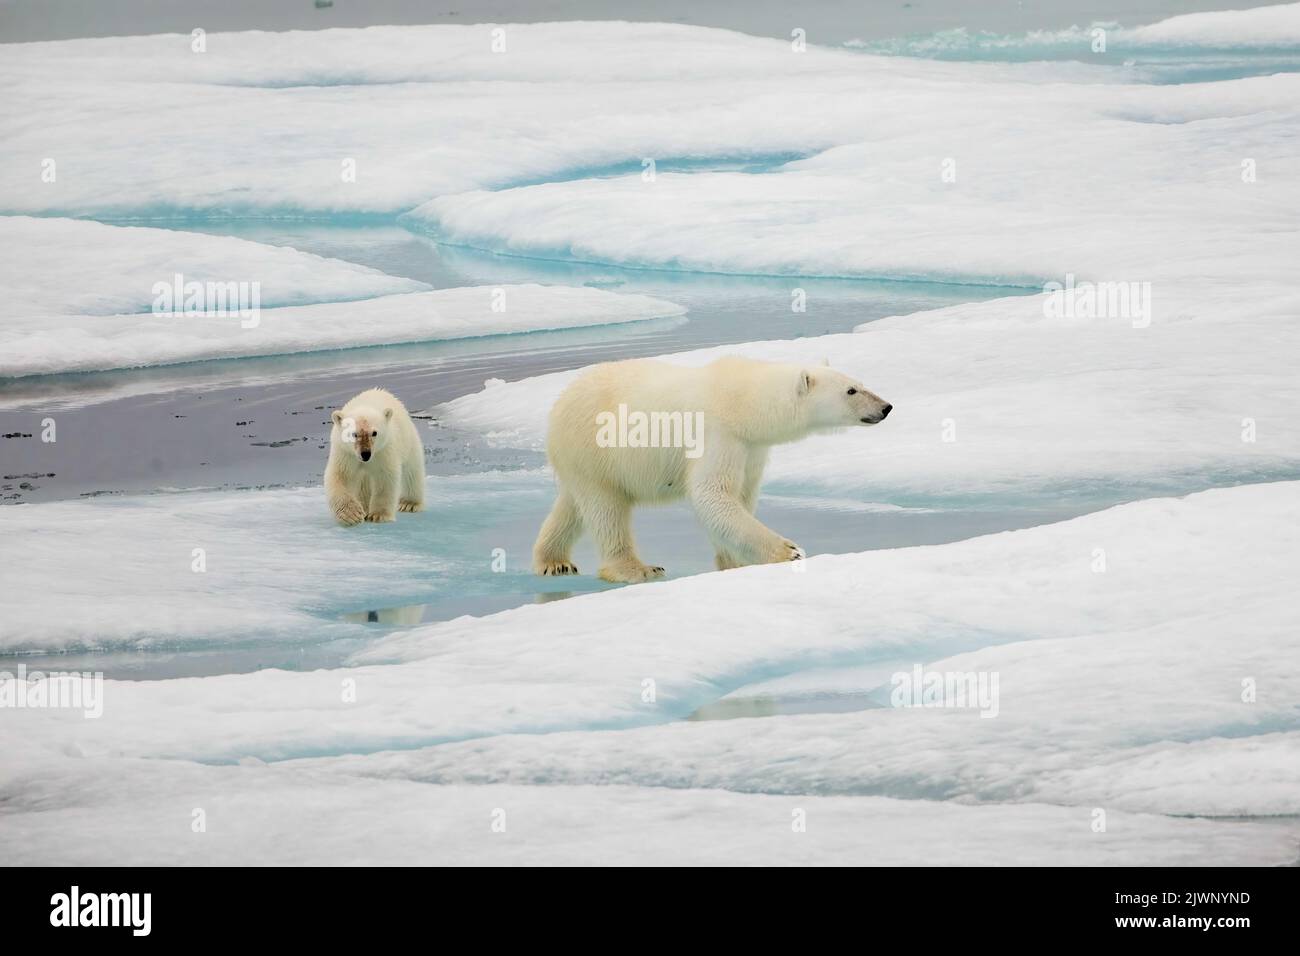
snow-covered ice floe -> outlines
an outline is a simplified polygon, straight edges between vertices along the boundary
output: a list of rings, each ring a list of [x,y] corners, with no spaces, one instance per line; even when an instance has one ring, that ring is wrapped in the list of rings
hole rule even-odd
[[[756,854],[771,854],[766,827],[789,831],[791,809],[801,808],[845,843],[810,851],[816,857],[902,862],[907,844],[868,837],[987,825],[1000,838],[968,845],[971,861],[1283,863],[1295,856],[1281,829],[1130,814],[1271,815],[1300,813],[1295,757],[1300,729],[1299,621],[1289,591],[1300,554],[1300,482],[1227,489],[1130,504],[1062,523],[940,546],[813,558],[803,568],[764,566],[573,598],[562,607],[538,606],[422,627],[385,639],[346,668],[149,682],[105,681],[98,720],[68,709],[12,709],[0,723],[0,744],[11,756],[0,773],[1,825],[27,834],[107,827],[122,838],[98,849],[68,849],[69,859],[138,861],[309,859],[354,845],[351,837],[285,841],[259,848],[264,832],[327,819],[343,825],[380,804],[395,822],[422,808],[444,822],[392,827],[427,851],[469,855],[480,844],[451,823],[505,809],[543,845],[580,855],[563,824],[582,808],[625,807],[599,836],[603,854],[683,813],[700,823],[731,813],[728,827]],[[674,721],[739,686],[812,667],[868,663],[909,659],[928,672],[997,675],[995,707],[891,706],[895,680],[878,687],[878,705],[853,712],[710,722]],[[211,845],[156,824],[170,812],[183,824],[194,805],[207,807]],[[389,861],[413,858],[417,850],[381,839],[365,852]],[[1109,815],[1106,834],[1091,832],[1097,807]],[[530,860],[528,849],[500,849],[502,860]]]
[[[967,807],[954,804],[872,798],[766,796],[731,792],[622,787],[441,786],[254,767],[203,767],[169,761],[65,761],[40,768],[41,779],[0,788],[9,810],[0,816],[0,833],[12,841],[4,862],[13,865],[538,865],[1034,865],[1184,865],[1212,860],[1218,865],[1274,865],[1292,862],[1289,850],[1274,832],[1242,824],[1113,812],[1104,834],[1091,833],[1088,814],[1078,808],[1037,805]],[[190,831],[196,806],[203,810],[205,831],[197,836]],[[806,832],[791,833],[796,814],[806,823]],[[70,834],[95,834],[93,839],[69,839]]]
[[[8,100],[25,106],[0,117],[0,211],[146,218],[191,213],[214,217],[397,214],[438,196],[562,177],[572,171],[675,158],[706,160],[811,153],[865,142],[883,159],[906,138],[932,147],[914,156],[963,156],[962,180],[973,184],[987,140],[976,134],[982,117],[997,109],[1022,120],[1006,149],[1036,129],[1085,142],[1101,116],[1126,106],[1155,114],[1202,109],[1211,100],[1269,97],[1283,110],[1295,104],[1286,78],[1270,77],[1252,95],[1123,87],[1124,71],[1099,67],[1027,64],[962,65],[871,56],[813,45],[796,54],[788,42],[681,24],[584,23],[505,25],[508,56],[492,53],[491,25],[402,27],[274,33],[207,34],[204,52],[195,54],[189,34],[8,44],[0,52],[0,83]],[[907,173],[921,181],[931,179],[932,163],[918,160]],[[56,160],[56,181],[40,181],[43,161]],[[24,122],[27,115],[58,115],[58,124]],[[239,137],[213,137],[212,129],[240,130]],[[135,109],[147,88],[148,110]],[[1292,11],[1274,15],[1293,23]],[[346,161],[356,175],[341,176]]]
[[[380,641],[346,669],[308,673],[265,672],[188,681],[108,682],[103,720],[90,722],[55,712],[11,712],[4,725],[32,743],[75,740],[84,753],[183,757],[219,761],[251,756],[267,759],[429,744],[501,733],[643,725],[678,718],[752,681],[815,666],[860,664],[878,658],[928,661],[982,649],[1009,668],[1023,655],[1042,666],[1067,655],[1069,641],[1098,650],[1097,668],[1121,659],[1134,681],[1143,659],[1155,668],[1150,694],[1186,698],[1189,685],[1208,695],[1163,712],[1146,698],[1138,712],[1154,733],[1186,738],[1283,730],[1296,718],[1295,669],[1277,666],[1295,642],[1294,610],[1284,598],[1300,549],[1300,484],[1289,482],[1210,491],[1179,499],[1156,499],[1129,504],[1069,521],[945,545],[812,558],[802,568],[764,566],[573,598],[561,606],[531,605],[493,615],[413,628]],[[240,581],[229,575],[208,586],[233,595],[266,575],[255,564]],[[1216,691],[1201,682],[1217,657],[1239,663]],[[1258,703],[1241,706],[1236,670],[1259,681]],[[343,676],[353,677],[362,691],[356,707],[340,701],[336,691]],[[1005,674],[1002,713],[1013,717],[1020,708],[1012,674]],[[1215,640],[1235,614],[1250,620],[1235,641]],[[1167,636],[1179,628],[1194,652],[1168,656]],[[51,597],[67,606],[85,585],[67,572],[67,593]],[[656,683],[655,703],[641,700],[646,677]],[[176,575],[191,574],[188,542]],[[213,705],[225,713],[220,723],[209,719]],[[1087,695],[1088,687],[1071,686],[1068,696]],[[91,505],[67,505],[89,518]],[[1098,548],[1106,570],[1097,572]]]
[[[1127,26],[1111,21],[1096,21],[1059,30],[1035,30],[1021,35],[1005,35],[962,27],[945,30],[931,35],[848,41],[846,46],[872,53],[957,59],[1045,59],[1069,55],[1079,59],[1098,58],[1098,54],[1111,53],[1130,58],[1170,53],[1180,55],[1240,53],[1300,53],[1300,6],[1293,3],[1240,10],[1211,11],[1180,15],[1146,25]],[[1146,65],[1151,61],[1139,60],[1137,65]]]
[[[14,250],[0,268],[0,377],[172,364],[184,362],[419,342],[630,322],[683,314],[682,307],[662,300],[595,289],[530,284],[429,290],[427,285],[345,262],[232,238],[145,228],[114,227],[95,223],[0,217],[0,237],[14,242]]]
[[[178,272],[186,283],[259,283],[258,305],[269,308],[369,298],[430,289],[426,283],[395,276],[345,261],[242,239],[165,229],[110,225],[91,221],[5,216],[0,217],[0,242],[5,250],[0,266],[0,328],[7,334],[23,327],[17,321],[42,316],[106,316],[152,312],[162,293],[154,288],[161,283],[170,295]]]
[[[865,56],[819,112],[836,142],[818,142],[807,157],[762,174],[707,171],[583,178],[507,188],[447,191],[405,216],[403,222],[450,242],[516,255],[730,273],[925,279],[1041,286],[1072,273],[1081,279],[1150,281],[1159,297],[1184,278],[1211,280],[1226,274],[1276,284],[1293,254],[1300,187],[1292,174],[1300,75],[1288,73],[1216,83],[1168,86],[1067,82],[1014,82],[1014,67],[887,60]],[[810,61],[840,67],[831,53],[817,52]]]

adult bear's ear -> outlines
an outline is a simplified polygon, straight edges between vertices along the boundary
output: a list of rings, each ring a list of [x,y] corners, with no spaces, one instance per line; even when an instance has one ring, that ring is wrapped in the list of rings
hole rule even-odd
[[[338,410],[332,412],[331,416],[332,420],[335,425],[341,425],[343,416],[342,412]]]
[[[800,397],[807,395],[811,389],[814,383],[814,379],[810,371],[805,369],[801,371],[797,392]]]
[[[384,416],[386,420],[391,418],[393,414],[394,410],[391,406],[384,409]]]

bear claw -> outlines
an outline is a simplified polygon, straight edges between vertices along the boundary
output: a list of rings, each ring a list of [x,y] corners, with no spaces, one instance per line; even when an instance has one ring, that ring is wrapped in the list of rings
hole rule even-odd
[[[548,576],[575,575],[579,573],[578,568],[574,564],[567,562],[551,562],[540,566],[537,572],[539,575]]]
[[[335,515],[340,524],[347,526],[351,526],[360,522],[366,517],[362,508],[358,505],[354,503],[347,503],[336,509]]]
[[[403,500],[399,502],[398,511],[411,513],[420,511],[424,508],[422,502],[407,500]]]
[[[395,521],[395,515],[392,513],[376,512],[370,512],[365,515],[365,522],[380,523],[391,522]]]

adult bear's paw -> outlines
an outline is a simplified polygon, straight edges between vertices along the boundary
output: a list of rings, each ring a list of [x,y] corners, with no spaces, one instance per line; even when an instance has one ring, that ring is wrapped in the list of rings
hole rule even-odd
[[[779,539],[769,549],[764,557],[764,563],[779,563],[802,560],[806,557],[805,551],[795,543],[787,539]]]
[[[341,525],[350,526],[357,524],[365,519],[365,511],[357,500],[348,499],[335,505],[334,512],[336,519]]]
[[[602,567],[597,575],[603,580],[615,583],[639,583],[664,577],[666,572],[663,567],[646,565],[638,563],[626,563]]]

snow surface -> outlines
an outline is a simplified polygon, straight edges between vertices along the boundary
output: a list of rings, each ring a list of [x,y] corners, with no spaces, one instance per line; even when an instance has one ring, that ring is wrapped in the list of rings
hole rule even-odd
[[[848,41],[845,46],[873,53],[915,56],[959,56],[994,52],[1026,59],[1036,55],[1042,58],[1067,53],[1084,60],[1098,52],[1092,49],[1096,28],[1103,29],[1107,53],[1173,52],[1177,54],[1279,51],[1293,54],[1300,46],[1300,4],[1284,4],[1240,10],[1210,11],[1181,15],[1146,25],[1128,27],[1111,21],[1094,21],[1087,26],[1074,25],[1061,30],[1035,30],[1019,35],[1004,35],[964,28],[943,30],[931,35]]]
[[[1290,862],[1290,852],[1274,833],[1249,825],[1111,813],[1104,833],[1092,833],[1089,811],[1073,806],[974,807],[876,798],[790,797],[623,787],[441,787],[254,767],[217,768],[170,762],[66,760],[40,771],[38,801],[32,782],[0,784],[9,812],[0,816],[0,832],[11,845],[4,862],[19,865],[570,865],[1080,865],[1188,865],[1209,858],[1219,865],[1269,865]],[[204,810],[206,832],[191,832],[194,809]],[[791,832],[796,810],[804,814],[807,832]],[[92,840],[70,840],[69,833],[95,833]],[[497,819],[505,823],[504,833],[491,829]]]
[[[1,116],[0,210],[145,217],[192,212],[207,216],[401,213],[437,196],[555,178],[579,170],[676,157],[701,160],[811,153],[855,142],[881,146],[900,131],[928,128],[947,156],[964,143],[976,117],[995,104],[1023,118],[1025,130],[1046,127],[1060,131],[1061,116],[1084,128],[1116,103],[1173,104],[1205,100],[1205,93],[1104,86],[1125,77],[1121,70],[1063,65],[961,65],[883,58],[813,46],[796,54],[788,42],[679,24],[586,23],[506,25],[507,53],[492,53],[492,25],[400,27],[282,33],[209,34],[204,53],[193,52],[187,34],[3,45],[0,78],[7,102],[23,102],[26,109]],[[1294,85],[1274,76],[1266,86],[1280,107],[1294,104]],[[56,182],[40,181],[44,159],[57,160]],[[27,124],[23,115],[56,116],[58,123]],[[345,160],[355,160],[355,180],[342,175]],[[212,129],[238,130],[239,136],[212,137]],[[928,178],[930,163],[917,163],[916,174]]]
[[[464,287],[349,301],[259,310],[256,314],[200,315],[142,313],[110,316],[25,316],[0,331],[0,374],[13,376],[172,364],[192,361],[281,354],[443,340],[631,322],[684,314],[684,308],[663,300],[596,289],[526,284],[494,287]]]
[[[1294,3],[1241,10],[1211,11],[1178,16],[1126,31],[1140,42],[1188,46],[1200,45],[1220,49],[1242,46],[1263,47],[1300,45],[1300,4]]]
[[[92,849],[63,842],[70,859],[116,861],[319,860],[346,849],[373,860],[460,859],[479,851],[503,860],[607,858],[632,842],[670,824],[706,828],[716,815],[756,859],[844,858],[903,863],[920,833],[989,827],[952,861],[1129,862],[1288,862],[1295,854],[1279,829],[1127,816],[1130,812],[1216,816],[1296,814],[1300,685],[1295,604],[1288,596],[1300,555],[1300,482],[1214,490],[1177,500],[1147,500],[1058,524],[934,547],[812,558],[804,568],[765,566],[625,589],[492,615],[420,627],[382,641],[353,667],[150,682],[106,681],[101,719],[59,710],[9,710],[1,723],[3,826],[27,834],[101,831],[114,835]],[[986,720],[973,711],[875,708],[855,712],[709,722],[671,722],[736,686],[809,667],[907,658],[933,669],[999,673],[999,714]],[[495,807],[507,808],[525,843],[482,844],[470,820],[488,827]],[[776,846],[795,806],[809,809],[812,849]],[[362,847],[349,832],[382,805],[388,834]],[[205,844],[187,829],[192,807],[207,808],[214,838]],[[672,842],[673,850],[715,859],[717,837]],[[254,565],[222,584],[230,597],[270,573]],[[577,841],[573,821],[608,809],[592,840]],[[1110,815],[1106,838],[1089,830],[1094,807]],[[292,543],[273,536],[263,550],[281,556]],[[1092,571],[1097,546],[1106,551],[1106,572]],[[646,678],[655,680],[656,700],[642,700]],[[1255,681],[1255,700],[1242,698],[1245,679]],[[354,682],[356,702],[342,701],[347,680]],[[297,837],[266,841],[288,825]],[[193,760],[244,764],[201,768]]]
[[[1073,273],[1082,279],[1150,281],[1161,299],[1185,281],[1210,289],[1226,275],[1261,281],[1267,295],[1294,257],[1300,195],[1293,148],[1300,75],[1282,74],[1223,83],[1168,87],[1059,84],[1050,87],[975,82],[966,93],[926,87],[926,123],[887,89],[862,101],[881,113],[871,129],[842,144],[760,176],[734,172],[659,173],[651,183],[635,175],[443,194],[404,218],[445,241],[519,255],[726,273],[936,279],[1038,286]],[[1242,162],[1254,160],[1257,181],[1242,182]],[[950,162],[956,180],[944,181],[945,162]],[[964,100],[978,90],[979,106]]]
[[[1275,732],[1294,719],[1300,673],[1279,664],[1294,645],[1294,609],[1283,599],[1300,555],[1300,483],[1276,483],[1137,502],[1067,522],[940,546],[811,558],[802,573],[788,566],[757,567],[574,598],[557,607],[537,605],[398,632],[356,657],[357,667],[305,673],[267,672],[192,680],[107,683],[104,718],[88,722],[68,712],[15,711],[6,716],[6,732],[59,749],[72,740],[82,753],[234,760],[248,755],[268,759],[424,745],[500,733],[638,726],[684,716],[738,686],[810,666],[862,664],[877,656],[923,661],[1008,644],[1043,662],[1063,655],[1060,641],[1095,639],[1110,650],[1094,663],[1101,669],[1118,656],[1127,670],[1150,666],[1173,687],[1204,689],[1203,672],[1220,675],[1219,695],[1187,700],[1154,725],[1154,733],[1193,739],[1226,733]],[[267,575],[254,563],[247,574],[209,575],[212,604]],[[288,540],[249,537],[237,560],[297,552]],[[82,584],[69,572],[61,605],[107,594],[112,582]],[[1238,678],[1254,670],[1265,691],[1250,708],[1238,703]],[[1229,610],[1248,619],[1240,638],[1213,651]],[[1203,662],[1193,653],[1170,658],[1165,634],[1180,631],[1190,646],[1207,645]],[[162,585],[152,599],[178,612],[197,598]],[[70,532],[84,525],[94,506],[68,504],[63,519]],[[150,595],[138,594],[102,615],[146,612]],[[189,574],[191,535],[182,535],[174,575]],[[344,675],[357,680],[359,704],[342,704],[338,691]],[[286,588],[320,582],[285,569]],[[641,702],[641,681],[656,681],[656,703]],[[1106,551],[1107,572],[1091,571],[1096,547]],[[158,545],[142,522],[141,551]],[[299,527],[291,533],[320,536],[319,529]],[[1136,719],[1152,721],[1144,704]]]
[[[268,308],[368,298],[430,289],[426,283],[394,276],[353,263],[231,237],[152,228],[114,226],[89,221],[0,216],[0,241],[6,252],[0,260],[0,333],[30,328],[32,318],[58,315],[106,316],[124,313],[148,313],[154,308],[156,283],[173,284],[177,272],[188,282],[259,282],[261,307]]]

